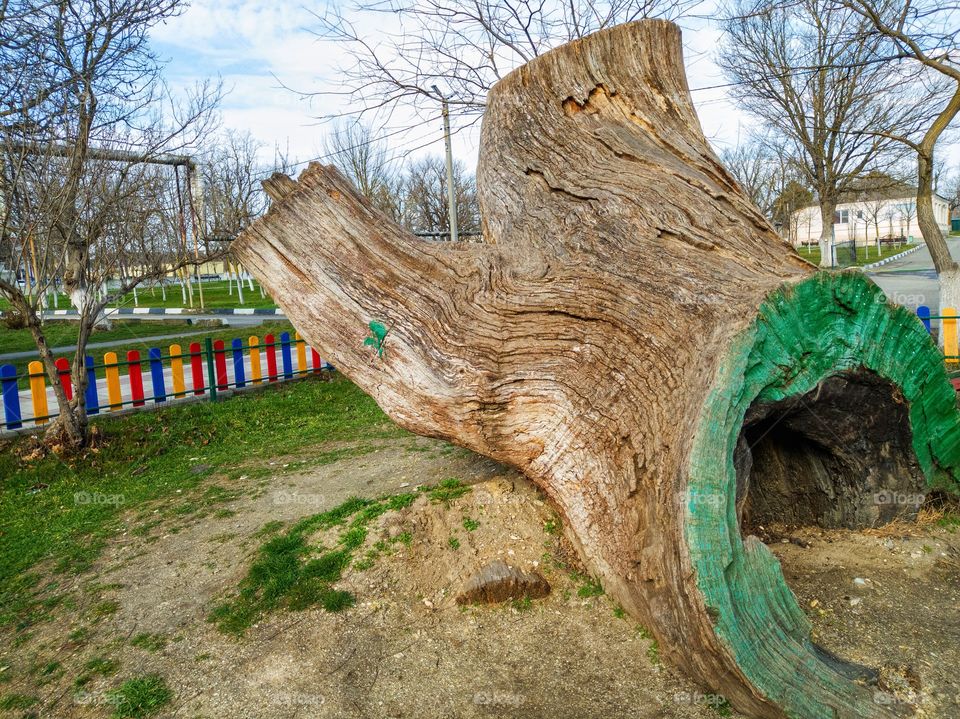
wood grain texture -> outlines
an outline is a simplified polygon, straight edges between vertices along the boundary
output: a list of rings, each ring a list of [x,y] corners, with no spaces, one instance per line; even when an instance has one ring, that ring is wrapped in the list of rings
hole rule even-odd
[[[396,422],[417,433],[443,438],[518,468],[542,488],[564,518],[566,531],[609,594],[656,635],[662,655],[745,712],[756,717],[890,717],[895,710],[872,702],[849,668],[815,648],[795,614],[796,603],[770,556],[755,574],[724,576],[722,557],[733,567],[743,547],[736,529],[734,451],[746,410],[723,415],[721,397],[753,370],[742,361],[750,355],[768,302],[790,288],[818,282],[812,267],[783,242],[716,159],[702,134],[686,87],[679,30],[668,22],[646,21],[607,29],[542,56],[503,79],[490,93],[482,132],[478,185],[483,221],[483,243],[436,243],[415,238],[370,206],[334,168],[312,164],[294,184],[284,177],[265,183],[276,202],[233,246],[239,260],[257,276],[307,340],[377,401]],[[760,613],[771,625],[745,620],[739,633],[718,625],[720,605],[732,624],[752,607],[790,606],[784,614]],[[844,312],[843,292],[798,294],[828,312]],[[718,454],[724,473],[707,481],[692,460]],[[742,647],[763,647],[791,636],[789,651],[771,651],[768,665]],[[723,500],[717,510],[691,501],[691,488],[704,486]],[[732,406],[769,399],[740,393]],[[916,352],[923,357],[930,340],[911,335],[904,341],[925,343]],[[370,323],[382,325],[387,335],[378,339]],[[882,301],[877,312],[894,312]]]

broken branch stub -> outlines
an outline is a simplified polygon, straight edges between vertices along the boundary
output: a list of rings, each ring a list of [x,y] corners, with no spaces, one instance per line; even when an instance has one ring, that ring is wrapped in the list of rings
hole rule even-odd
[[[818,274],[780,239],[711,152],[699,126],[684,79],[679,30],[669,22],[643,21],[605,30],[547,53],[504,78],[490,93],[482,132],[478,185],[484,228],[483,243],[438,243],[417,239],[373,208],[334,168],[313,164],[295,183],[275,178],[266,184],[276,202],[233,246],[241,262],[257,275],[303,335],[406,429],[451,441],[520,469],[542,488],[564,518],[566,531],[607,592],[655,635],[664,657],[753,717],[896,717],[899,708],[873,702],[875,671],[846,663],[812,643],[809,624],[765,544],[741,533],[739,517],[762,521],[784,491],[817,499],[815,510],[849,526],[885,518],[873,495],[934,486],[954,491],[960,443],[954,397],[939,356],[919,322],[860,274]],[[864,460],[850,461],[851,440],[870,457],[883,457],[879,435],[908,455],[886,463],[863,483]],[[855,405],[873,417],[899,412],[887,422],[844,423],[833,433],[814,422],[815,413],[834,418]],[[839,512],[826,511],[834,493],[846,504]],[[807,463],[813,474],[783,469],[792,462]],[[873,437],[862,428],[883,425]]]

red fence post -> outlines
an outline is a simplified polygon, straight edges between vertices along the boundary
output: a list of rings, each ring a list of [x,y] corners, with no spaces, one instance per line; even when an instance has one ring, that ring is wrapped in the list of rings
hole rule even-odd
[[[59,380],[68,401],[73,399],[73,391],[70,373],[70,366],[69,361],[65,358],[59,358],[54,362],[58,372]]]
[[[213,342],[215,365],[216,381],[218,390],[224,390],[228,388],[228,380],[226,364],[225,345],[224,341],[219,339]]]
[[[277,381],[278,376],[275,337],[271,334],[267,334],[264,338],[267,360],[268,379],[271,383]]]
[[[139,407],[144,406],[144,392],[142,378],[142,370],[140,362],[140,353],[136,350],[131,350],[127,352],[128,376],[130,387],[132,403],[134,407]]]
[[[322,368],[322,360],[319,354],[315,349],[311,348],[311,354],[313,373],[320,373]]]
[[[201,347],[199,343],[195,342],[189,345],[192,379],[195,395],[202,395],[204,390],[203,361],[201,355]]]

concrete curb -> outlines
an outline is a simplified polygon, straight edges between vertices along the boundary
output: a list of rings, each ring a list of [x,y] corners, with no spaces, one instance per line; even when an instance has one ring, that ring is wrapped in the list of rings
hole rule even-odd
[[[914,247],[892,256],[871,264],[862,266],[860,269],[864,271],[880,267],[886,264],[902,258],[915,252],[926,246],[922,243]]]

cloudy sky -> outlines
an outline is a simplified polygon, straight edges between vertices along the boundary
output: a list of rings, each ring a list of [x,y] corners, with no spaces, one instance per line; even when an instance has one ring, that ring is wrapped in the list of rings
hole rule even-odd
[[[174,86],[187,86],[204,77],[221,77],[229,93],[222,107],[223,126],[233,131],[249,131],[266,146],[263,160],[273,161],[274,147],[289,148],[289,156],[303,161],[322,155],[326,125],[316,119],[342,109],[330,95],[304,99],[288,88],[313,93],[342,92],[345,88],[337,69],[345,66],[344,46],[317,37],[318,20],[301,2],[282,0],[193,0],[191,6],[180,16],[153,31],[153,45],[161,56],[169,60],[167,76]],[[724,78],[711,58],[720,38],[720,31],[707,20],[682,21],[688,79],[706,136],[718,147],[735,144],[741,132],[752,123],[729,100],[724,89],[697,90],[724,83]],[[393,117],[387,129],[412,128],[389,138],[392,148],[416,154],[443,152],[441,121],[419,122],[401,112]],[[454,153],[471,167],[475,166],[479,131],[476,126],[455,135]],[[960,163],[960,153],[951,149],[951,166]],[[367,27],[362,30],[375,40],[379,28]],[[312,3],[311,8],[322,8],[322,3]]]

